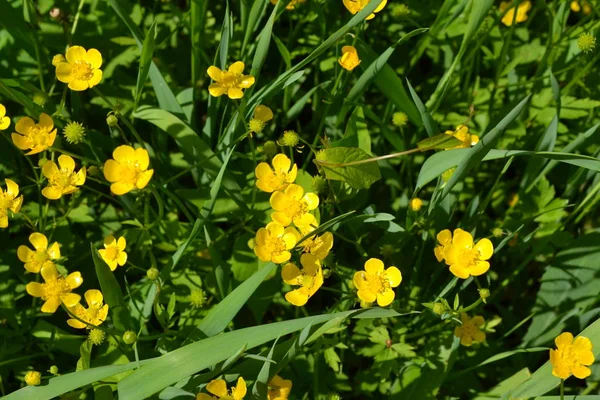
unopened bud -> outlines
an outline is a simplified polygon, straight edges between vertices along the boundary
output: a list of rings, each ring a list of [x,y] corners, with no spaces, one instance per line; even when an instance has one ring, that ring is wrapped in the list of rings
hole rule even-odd
[[[58,375],[58,371],[59,371],[58,367],[56,365],[52,365],[48,371],[49,372],[53,375]]]
[[[444,304],[440,302],[437,302],[433,304],[432,311],[437,315],[442,315],[446,310],[446,308]]]
[[[118,118],[113,114],[109,114],[107,118],[106,119],[106,123],[107,123],[109,127],[116,127],[118,124]]]
[[[126,331],[123,335],[122,339],[124,343],[130,345],[134,344],[137,340],[137,336],[135,332],[131,331]]]
[[[148,269],[146,274],[148,278],[149,279],[153,281],[159,278],[159,271],[157,268],[151,267],[153,268]]]
[[[489,297],[490,297],[490,293],[489,289],[485,288],[481,289],[478,289],[480,297],[484,303],[487,303],[486,299]]]

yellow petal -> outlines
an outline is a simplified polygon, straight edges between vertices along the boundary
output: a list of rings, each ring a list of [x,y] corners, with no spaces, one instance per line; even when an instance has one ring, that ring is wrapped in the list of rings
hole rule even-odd
[[[317,208],[319,204],[319,196],[314,193],[306,193],[303,198],[303,199],[306,203],[308,206],[308,210],[313,210]]]
[[[110,159],[105,162],[103,171],[105,179],[110,182],[116,182],[120,180],[123,172],[123,170],[120,164],[114,160]]]
[[[485,323],[485,321],[483,317],[481,316],[476,316],[471,319],[471,322],[477,326],[483,326]]]
[[[262,261],[267,262],[271,261],[271,255],[267,250],[265,247],[256,245],[258,246],[255,246],[254,251],[255,255]]]
[[[112,246],[116,246],[116,239],[113,235],[109,235],[105,237],[103,242],[105,247],[106,248]]]
[[[282,268],[281,274],[282,278],[286,284],[293,285],[297,285],[296,279],[302,274],[296,265],[292,263],[287,263],[289,264],[285,264]]]
[[[56,312],[56,311],[60,305],[61,301],[59,296],[54,296],[50,298],[43,304],[43,305],[41,309],[42,312],[48,313],[52,313]]]
[[[75,319],[68,319],[67,322],[68,325],[76,329],[82,329],[86,328],[87,325]]]
[[[357,271],[353,276],[353,283],[356,289],[360,289],[359,290],[364,288],[366,283],[366,277],[364,272],[362,271]]]
[[[45,113],[41,113],[39,119],[39,125],[50,131],[54,128],[54,123],[52,119],[49,115]]]
[[[291,164],[291,160],[285,155],[281,153],[279,153],[273,158],[272,163],[273,167],[276,172],[285,172],[287,173],[290,169]]]
[[[479,257],[477,257],[481,260],[488,260],[493,254],[493,246],[492,242],[488,239],[484,238],[484,239],[479,240],[475,246],[474,249],[479,252]]]
[[[61,301],[68,307],[72,307],[76,305],[80,302],[81,298],[81,296],[77,294],[73,293],[69,293],[61,295]]]
[[[222,80],[222,72],[218,67],[214,66],[210,66],[207,70],[207,73],[212,80],[217,81],[217,82]]]
[[[279,254],[273,255],[271,260],[275,263],[278,264],[280,264],[289,261],[291,257],[291,253],[288,251],[284,251]]]
[[[102,57],[100,52],[96,49],[93,48],[88,50],[86,56],[87,62],[89,62],[93,68],[97,69],[101,67],[102,63]]]
[[[15,197],[19,194],[19,187],[15,182],[10,179],[5,179],[6,187],[6,192],[9,196],[14,198]]]
[[[437,240],[441,245],[445,245],[450,243],[452,239],[452,233],[447,229],[440,231],[437,235]]]
[[[485,333],[480,330],[477,330],[473,335],[474,342],[475,341],[481,343],[485,341],[486,337]]]
[[[291,184],[285,189],[285,193],[288,198],[298,201],[301,200],[304,194],[304,189],[299,185],[295,184]]]
[[[300,258],[300,261],[303,267],[304,273],[309,276],[316,276],[320,269],[320,262],[318,258],[313,255],[308,253],[303,253]]]
[[[93,75],[92,76],[88,81],[87,83],[90,88],[95,86],[101,82],[103,74],[102,70],[97,69],[93,71]]]
[[[282,237],[285,231],[284,227],[280,224],[276,222],[271,222],[267,224],[266,228],[269,233],[272,237]]]
[[[117,259],[117,262],[119,266],[123,266],[127,261],[127,253],[125,252],[120,252]]]
[[[247,89],[254,85],[255,81],[255,79],[253,76],[249,75],[244,75],[239,82],[239,87],[245,89]]]
[[[26,285],[26,290],[28,294],[34,297],[41,297],[44,293],[43,287],[42,284],[35,282],[31,282]]]
[[[445,256],[444,257],[444,252],[445,250],[443,246],[436,246],[434,249],[434,254],[438,262],[440,262],[444,260]]]
[[[384,263],[379,259],[375,258],[371,258],[365,262],[364,267],[365,271],[369,274],[375,274],[380,273],[384,271]]]
[[[24,117],[20,119],[19,119],[16,124],[15,126],[15,130],[19,133],[26,136],[35,125],[34,121],[30,118],[28,117]]]
[[[302,214],[304,215],[293,217],[293,221],[296,226],[301,229],[304,229],[311,224],[314,220],[314,216],[310,214]]]
[[[296,180],[297,174],[298,169],[296,164],[293,164],[292,168],[287,175],[286,182],[291,183],[292,183]]]
[[[18,213],[22,205],[23,201],[23,197],[22,195],[15,199],[14,199],[9,207],[15,214]]]
[[[377,302],[379,306],[384,307],[390,304],[391,304],[395,297],[395,292],[391,289],[387,289],[382,292],[377,293]]]
[[[559,335],[559,336],[555,338],[555,343],[558,349],[565,348],[563,347],[570,346],[573,342],[573,335],[569,332],[564,332]]]
[[[69,90],[70,89],[74,91],[82,91],[86,90],[90,87],[88,81],[87,81],[76,79],[72,80],[68,83]]]
[[[154,170],[152,169],[151,169],[146,171],[139,175],[136,182],[136,187],[141,190],[142,189],[146,187],[153,175]]]
[[[196,396],[195,400],[214,400],[214,397],[204,393],[198,393]]]
[[[97,318],[102,321],[106,320],[106,318],[108,314],[109,307],[108,304],[106,304],[98,311],[97,316]]]
[[[80,46],[72,46],[67,50],[66,55],[66,59],[67,59],[69,63],[73,64],[77,62],[78,61],[86,61],[87,57],[86,58],[87,54],[84,48]]]
[[[47,251],[48,251],[48,255],[49,255],[51,259],[57,259],[61,257],[60,248],[58,242],[54,242]]]
[[[148,169],[149,165],[149,155],[148,151],[144,148],[139,148],[135,150],[134,154],[134,158],[138,163],[140,170],[144,171]]]
[[[122,164],[135,161],[135,151],[132,146],[125,145],[121,145],[116,148],[113,152],[113,159],[118,162]]]
[[[287,229],[286,227],[286,232],[282,237],[283,240],[285,244],[285,248],[288,250],[292,249],[296,244],[298,240],[298,236],[297,231],[293,232],[294,231],[287,231],[292,227],[288,227]]]
[[[130,192],[130,191],[134,189],[135,185],[133,183],[129,182],[114,182],[110,187],[112,193],[116,195],[123,195]]]
[[[370,290],[366,289],[359,289],[357,293],[359,299],[365,302],[372,303],[376,301],[377,297],[375,293]]]
[[[571,373],[568,367],[563,364],[561,363],[563,362],[558,362],[560,363],[554,365],[552,370],[552,374],[557,377],[562,379],[566,379],[570,377]]]
[[[55,264],[47,264],[49,265],[44,265],[41,270],[41,274],[45,282],[54,281],[58,279],[59,275],[58,271],[54,265]]]
[[[75,184],[78,186],[82,186],[85,183],[86,179],[86,169],[87,168],[83,167],[77,172],[76,176],[76,180]]]
[[[402,280],[402,276],[401,273],[398,268],[397,268],[393,266],[384,271],[385,272],[387,277],[390,285],[392,287],[396,287],[400,284]]]
[[[448,245],[443,248],[443,255],[448,265],[456,264],[460,259],[461,252],[459,248],[453,245]]]
[[[213,380],[206,386],[206,390],[212,394],[213,394],[219,397],[224,397],[228,396],[227,386],[225,381],[221,379],[216,379],[218,380]]]
[[[304,288],[301,288],[294,290],[287,293],[285,295],[286,300],[292,304],[296,306],[304,306],[307,302],[309,297],[307,291],[302,289]]]
[[[3,118],[6,114],[6,109],[4,105],[2,104],[0,104],[0,118]]]
[[[73,69],[71,65],[71,64],[64,62],[57,64],[56,68],[55,73],[56,71],[56,77],[60,82],[64,83],[68,83],[72,81],[73,79],[73,73],[72,75]]]
[[[387,0],[383,0],[377,7],[374,11],[374,13],[378,13],[379,12],[384,8],[387,3]]]
[[[80,272],[77,271],[72,273],[67,276],[66,281],[70,288],[74,289],[78,287],[83,283],[83,279]]]
[[[255,175],[258,180],[262,180],[271,179],[275,176],[270,166],[265,162],[260,162],[255,169]]]
[[[50,160],[45,163],[44,164],[42,168],[42,172],[45,177],[49,179],[51,179],[55,177],[59,174],[59,169],[55,162],[51,160]]]
[[[241,61],[237,61],[230,66],[228,70],[229,73],[240,74],[242,74],[245,67],[244,63]]]
[[[24,245],[20,245],[17,250],[17,254],[18,258],[21,262],[28,262],[29,258],[33,256],[34,252],[26,246]]]
[[[60,166],[60,168],[66,170],[70,172],[73,172],[75,168],[75,163],[72,157],[71,157],[67,155],[62,155],[58,157],[58,162]]]
[[[30,243],[33,245],[36,250],[40,251],[44,251],[47,249],[48,245],[48,241],[45,235],[42,234],[38,232],[37,232],[30,234],[29,239]]]
[[[239,400],[243,399],[247,392],[247,389],[246,384],[243,378],[239,377],[235,388],[232,389],[232,396],[234,400]]]
[[[272,119],[273,119],[273,114],[272,110],[268,107],[263,105],[259,105],[255,108],[254,113],[254,118],[256,118],[264,122],[266,122]]]
[[[485,273],[489,270],[490,266],[490,263],[486,261],[476,261],[474,265],[473,265],[468,269],[468,273],[471,275],[475,276],[479,276]]]
[[[11,133],[11,138],[16,147],[20,149],[21,150],[26,150],[30,148],[30,143],[28,139],[26,137],[16,133]]]
[[[591,350],[586,350],[578,353],[579,361],[581,364],[586,365],[590,365],[594,363],[595,359],[594,355]]]
[[[208,89],[211,96],[218,97],[224,95],[228,90],[229,89],[217,83],[212,83],[214,84],[210,84]]]
[[[452,264],[449,269],[451,273],[452,273],[457,277],[463,279],[467,279],[470,275],[468,270],[462,266],[458,264]]]
[[[240,89],[236,87],[232,87],[227,90],[227,94],[230,99],[241,99],[243,96],[243,91]]]
[[[289,207],[291,202],[289,196],[285,193],[284,192],[276,191],[271,195],[270,200],[270,204],[273,209],[277,211],[280,211],[285,210]]]
[[[84,296],[89,307],[99,308],[102,306],[103,300],[103,296],[102,294],[99,290],[95,289],[90,289],[92,290],[87,290],[84,295]]]
[[[452,245],[462,250],[463,249],[472,248],[473,246],[473,239],[470,233],[469,233],[465,231],[458,231],[460,232],[455,232],[454,236],[452,240]]]
[[[292,222],[292,218],[289,216],[284,212],[273,212],[271,215],[272,221],[276,222],[282,226],[289,226]]]
[[[10,125],[11,120],[10,119],[9,117],[3,116],[4,117],[0,117],[0,130],[6,130]]]
[[[467,335],[463,335],[461,338],[461,344],[468,347],[472,345],[473,341],[473,339],[472,337]]]
[[[578,365],[572,368],[572,372],[575,377],[579,379],[584,379],[591,375],[591,369],[587,367],[582,365]]]
[[[584,351],[591,351],[592,349],[592,345],[591,341],[587,337],[579,336],[577,337],[576,337],[573,343],[573,352],[576,353]]]
[[[60,187],[56,186],[48,186],[42,189],[42,195],[48,199],[51,200],[57,200],[61,198],[63,193]]]

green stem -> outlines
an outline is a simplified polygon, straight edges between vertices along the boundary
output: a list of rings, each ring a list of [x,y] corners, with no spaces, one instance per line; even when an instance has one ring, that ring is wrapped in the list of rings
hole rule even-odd
[[[77,27],[82,8],[85,2],[85,0],[80,0],[76,14],[74,20],[72,28],[70,33],[72,37],[75,34]]]
[[[104,101],[113,111],[114,113],[122,123],[126,125],[140,145],[144,145],[144,142],[138,133],[129,120],[119,113],[116,109],[115,105],[99,90],[96,85],[93,89]]]
[[[472,304],[465,308],[459,309],[458,312],[465,313],[475,308],[480,304],[482,303],[482,299],[480,298]]]
[[[63,149],[52,147],[49,150],[58,152],[80,160],[85,161],[91,164],[100,166],[103,164],[99,162],[98,161],[81,156],[75,154]]]
[[[560,400],[564,400],[564,379],[561,379],[560,388]]]

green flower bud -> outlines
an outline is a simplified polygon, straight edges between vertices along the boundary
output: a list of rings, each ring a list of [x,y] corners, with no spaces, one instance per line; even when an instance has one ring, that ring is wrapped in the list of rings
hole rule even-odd
[[[71,144],[77,144],[82,142],[85,136],[85,129],[81,123],[75,122],[69,122],[63,130],[63,134],[66,140]]]
[[[99,329],[91,329],[89,333],[88,338],[92,344],[97,346],[103,343],[104,340],[106,336],[104,331],[103,331]]]
[[[153,267],[149,269],[148,269],[146,274],[148,278],[149,279],[153,281],[157,279],[159,279],[158,278],[160,274],[158,269]]]
[[[58,371],[59,371],[58,367],[56,365],[52,365],[48,371],[49,372],[53,375],[56,376],[58,375]]]
[[[118,124],[118,118],[112,113],[107,116],[106,121],[109,127],[116,127]]]
[[[478,289],[480,297],[484,303],[487,303],[486,299],[490,297],[490,293],[489,289],[485,288],[481,289]]]
[[[137,336],[135,332],[131,331],[126,331],[123,335],[122,339],[124,343],[130,345],[134,344],[137,340]]]
[[[584,33],[579,36],[579,37],[577,41],[577,45],[579,48],[583,53],[587,53],[593,51],[595,47],[596,43],[596,38],[590,33]]]
[[[444,304],[440,302],[436,302],[438,303],[434,303],[433,306],[432,311],[437,315],[442,315],[446,310],[446,308]]]

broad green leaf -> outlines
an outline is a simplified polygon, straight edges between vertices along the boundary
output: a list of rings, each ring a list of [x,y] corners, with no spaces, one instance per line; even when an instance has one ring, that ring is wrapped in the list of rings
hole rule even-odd
[[[561,118],[568,119],[575,119],[589,116],[593,109],[597,109],[600,105],[600,101],[587,98],[582,99],[578,99],[574,97],[570,96],[563,96],[561,99]]]
[[[119,400],[136,400],[146,398],[166,387],[222,361],[226,360],[246,343],[248,350],[254,348],[284,335],[299,331],[311,324],[320,324],[341,316],[351,316],[355,314],[363,318],[373,318],[396,317],[404,315],[389,309],[374,308],[366,310],[353,310],[323,315],[319,315],[236,330],[211,337],[182,347],[152,361],[118,383]]]
[[[151,64],[154,50],[155,39],[157,34],[156,19],[152,24],[144,40],[142,48],[137,79],[135,97],[134,106],[134,110],[136,110],[139,104],[144,86],[147,79]]]
[[[417,147],[420,149],[449,149],[457,146],[463,143],[458,139],[452,135],[443,133],[432,137],[422,140],[417,143]]]
[[[355,108],[348,121],[343,139],[334,145],[335,146],[339,145],[341,147],[357,147],[369,154],[371,154],[371,139],[363,112],[363,108],[359,106]]]
[[[477,396],[472,400],[496,400],[505,392],[513,389],[520,384],[526,380],[532,375],[528,368],[523,368],[510,377],[504,380],[495,386],[490,390],[484,393]]]
[[[77,360],[76,371],[86,370],[90,368],[90,361],[92,348],[92,344],[90,340],[85,340],[80,347],[80,357],[78,361]]]
[[[375,182],[381,178],[381,174],[377,162],[370,162],[347,165],[343,165],[373,158],[360,148],[336,147],[325,149],[317,154],[315,163],[324,171],[327,179],[343,181],[355,189],[367,189]]]

